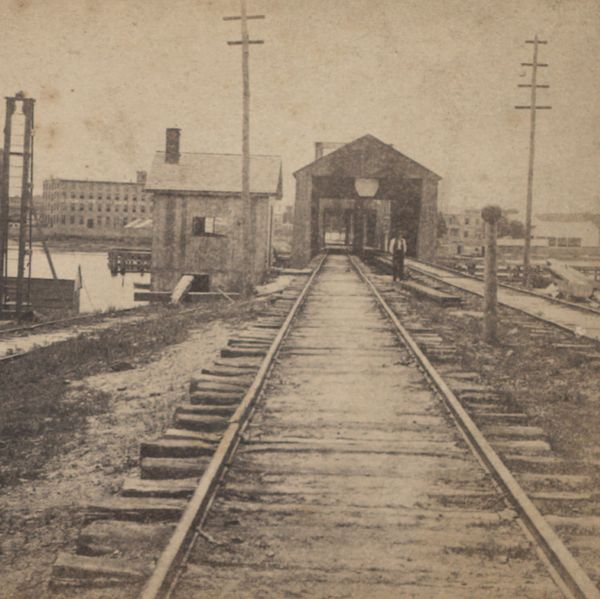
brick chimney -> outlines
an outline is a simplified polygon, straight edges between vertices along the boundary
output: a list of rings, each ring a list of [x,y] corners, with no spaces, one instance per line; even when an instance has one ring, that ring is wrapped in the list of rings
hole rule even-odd
[[[323,142],[315,142],[315,160],[316,160],[320,159],[323,155],[324,150],[323,146]]]
[[[146,184],[147,176],[147,172],[143,170],[140,170],[136,172],[136,182],[138,185],[142,185],[142,186]]]
[[[171,164],[178,164],[180,156],[180,134],[181,130],[178,128],[166,128],[166,139],[165,162]]]

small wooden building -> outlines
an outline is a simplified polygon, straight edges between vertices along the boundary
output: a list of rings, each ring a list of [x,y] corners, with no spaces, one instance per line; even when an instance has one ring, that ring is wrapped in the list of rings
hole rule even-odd
[[[172,292],[183,275],[191,275],[195,278],[191,291],[210,291],[218,288],[227,291],[239,290],[245,262],[242,239],[243,210],[241,195],[241,172],[242,160],[240,155],[196,153],[180,153],[180,129],[167,129],[165,152],[157,152],[147,179],[146,190],[153,194],[153,208],[152,281],[151,288],[153,292]],[[251,156],[250,167],[250,185],[253,215],[252,229],[254,244],[253,283],[261,282],[269,268],[271,255],[272,201],[281,199],[282,183],[281,160],[278,156]]]
[[[360,254],[365,248],[386,249],[391,235],[398,232],[406,238],[409,255],[424,259],[432,258],[435,251],[437,222],[437,186],[441,177],[370,134],[347,144],[336,144],[337,149],[328,154],[323,154],[324,144],[316,143],[316,160],[295,172],[296,186],[292,256],[293,266],[302,267],[325,246],[336,243]]]

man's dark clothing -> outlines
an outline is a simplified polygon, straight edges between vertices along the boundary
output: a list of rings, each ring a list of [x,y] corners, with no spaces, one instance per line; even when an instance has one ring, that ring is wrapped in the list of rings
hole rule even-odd
[[[401,237],[395,237],[390,244],[390,251],[392,255],[393,277],[393,281],[404,279],[404,262],[406,250],[406,241]]]

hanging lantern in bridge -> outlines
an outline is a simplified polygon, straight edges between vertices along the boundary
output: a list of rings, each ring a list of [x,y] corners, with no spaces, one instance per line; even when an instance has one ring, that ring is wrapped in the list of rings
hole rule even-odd
[[[379,188],[379,180],[374,178],[355,178],[354,183],[355,189],[358,195],[363,198],[371,198],[375,196]]]

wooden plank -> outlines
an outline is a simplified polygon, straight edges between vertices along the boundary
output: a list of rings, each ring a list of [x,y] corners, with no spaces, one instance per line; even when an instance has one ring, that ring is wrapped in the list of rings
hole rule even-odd
[[[205,415],[200,415],[180,413],[175,415],[175,422],[179,425],[184,426],[193,430],[207,432],[212,432],[224,430],[227,426],[227,419],[220,417]]]
[[[410,281],[402,281],[402,287],[406,288],[420,296],[434,301],[444,306],[461,304],[461,298],[458,296],[449,294],[433,288]]]
[[[215,416],[228,417],[235,411],[238,401],[229,405],[216,405],[194,404],[190,403],[181,405],[176,408],[176,413],[198,414],[215,415]]]
[[[260,349],[250,348],[246,349],[240,348],[235,349],[229,348],[223,348],[220,353],[222,358],[235,357],[256,357],[265,356],[267,352],[267,349]]]
[[[137,479],[131,478],[124,481],[121,490],[121,495],[125,497],[151,497],[177,499],[186,498],[192,495],[199,478],[193,477],[191,478],[155,480],[149,479]]]
[[[92,557],[60,553],[53,566],[53,579],[58,582],[67,579],[77,582],[84,582],[100,578],[103,585],[113,584],[117,585],[126,582],[136,582],[143,579],[149,569],[135,569],[123,566],[121,560],[98,557]]]
[[[195,404],[230,406],[238,404],[243,396],[243,392],[234,393],[228,392],[206,391],[196,391],[190,394],[190,403]]]
[[[204,432],[183,428],[170,428],[163,432],[163,438],[180,439],[191,439],[198,440],[217,445],[221,439],[221,434],[219,433]]]
[[[144,479],[178,479],[198,477],[202,476],[210,460],[211,459],[207,456],[192,458],[162,458],[146,457],[142,459],[140,464],[141,476]]]
[[[149,457],[167,457],[171,458],[207,456],[212,454],[215,448],[214,445],[201,441],[185,439],[180,440],[172,439],[161,439],[154,441],[142,442],[140,446],[140,455],[142,458]]]
[[[89,504],[85,508],[85,521],[104,519],[114,519],[136,521],[172,521],[178,519],[185,507],[185,501],[164,499],[143,499],[119,497],[115,497],[110,499]]]

